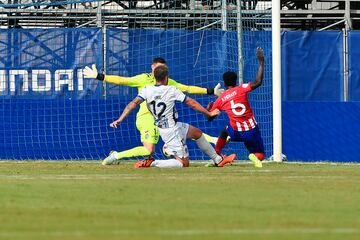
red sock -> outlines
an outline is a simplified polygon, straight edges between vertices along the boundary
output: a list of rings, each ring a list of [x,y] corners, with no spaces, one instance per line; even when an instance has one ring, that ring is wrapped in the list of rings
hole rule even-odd
[[[215,150],[217,154],[220,154],[222,149],[226,144],[226,139],[223,139],[219,137],[217,141],[215,146]]]
[[[259,160],[262,161],[265,157],[264,153],[254,153]]]

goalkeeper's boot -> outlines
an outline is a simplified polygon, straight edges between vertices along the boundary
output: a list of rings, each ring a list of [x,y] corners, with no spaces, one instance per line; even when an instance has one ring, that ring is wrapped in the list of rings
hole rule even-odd
[[[251,153],[252,154],[248,154],[250,155],[248,156],[251,161],[253,162],[255,167],[258,168],[262,168],[262,163],[257,157],[255,154]]]
[[[217,164],[217,167],[222,167],[227,164],[230,163],[232,163],[236,158],[237,157],[236,154],[232,154],[230,155],[221,157],[223,158],[221,162]]]
[[[119,160],[116,157],[117,152],[115,151],[111,151],[109,155],[102,161],[102,165],[106,165],[119,164]]]
[[[154,162],[154,158],[153,157],[149,157],[149,158],[139,161],[137,161],[134,165],[135,168],[147,168],[151,166],[152,162]]]

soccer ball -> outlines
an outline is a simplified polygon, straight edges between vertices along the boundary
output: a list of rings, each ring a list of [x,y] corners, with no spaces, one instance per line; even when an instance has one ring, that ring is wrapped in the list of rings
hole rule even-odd
[[[287,161],[287,158],[285,154],[282,154],[282,157],[281,162]],[[269,161],[274,161],[274,156],[273,155],[269,157],[268,160]]]
[[[172,158],[174,155],[172,151],[170,150],[166,144],[164,144],[162,150],[163,154],[168,158]]]

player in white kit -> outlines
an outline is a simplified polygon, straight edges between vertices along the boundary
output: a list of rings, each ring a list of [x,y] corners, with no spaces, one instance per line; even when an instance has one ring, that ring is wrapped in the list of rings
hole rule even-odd
[[[214,164],[219,167],[222,167],[226,164],[232,162],[236,157],[235,153],[224,158],[217,154],[212,146],[205,139],[201,130],[191,125],[177,121],[178,115],[175,106],[175,101],[179,101],[185,103],[191,107],[209,117],[215,116],[219,114],[218,110],[210,112],[203,107],[197,102],[189,97],[173,86],[168,86],[168,68],[164,65],[160,65],[154,71],[154,76],[156,80],[156,85],[144,87],[136,98],[128,104],[121,115],[117,120],[110,124],[110,126],[116,128],[129,114],[138,105],[144,101],[147,101],[147,106],[154,117],[155,123],[158,127],[161,138],[167,146],[167,151],[170,152],[173,158],[168,160],[155,160],[151,158],[137,162],[134,167],[138,168],[146,167],[177,168],[189,166],[189,160],[188,149],[186,143],[186,139],[190,138],[195,140],[198,146],[205,154],[209,156]]]

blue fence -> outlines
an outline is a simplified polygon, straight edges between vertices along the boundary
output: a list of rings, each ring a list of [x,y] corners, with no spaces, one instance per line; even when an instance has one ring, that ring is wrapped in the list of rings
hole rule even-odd
[[[360,101],[360,61],[359,63],[360,48],[358,43],[360,42],[360,32],[358,31],[351,31],[349,34],[349,100],[352,101]]]
[[[0,95],[2,99],[6,98],[17,99],[57,99],[61,98],[78,99],[82,99],[88,97],[97,98],[102,95],[98,84],[94,82],[84,81],[82,74],[82,68],[87,65],[95,62],[101,69],[102,65],[102,59],[97,56],[102,56],[102,38],[100,29],[55,29],[34,29],[30,30],[22,29],[0,29],[0,83]]]
[[[343,98],[343,45],[342,32],[334,31],[312,32],[306,32],[296,31],[294,32],[284,32],[282,35],[282,54],[283,100],[288,101],[341,101]]]

